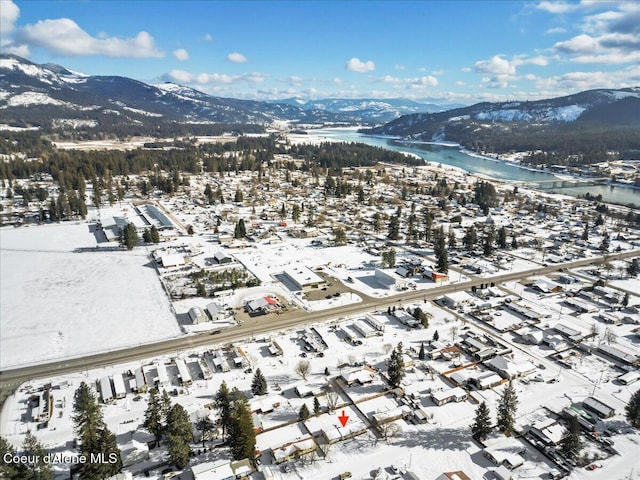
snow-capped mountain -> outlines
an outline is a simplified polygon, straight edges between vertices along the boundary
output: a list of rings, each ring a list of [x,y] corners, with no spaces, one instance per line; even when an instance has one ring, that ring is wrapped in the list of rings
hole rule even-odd
[[[306,100],[296,97],[286,99],[273,102],[275,103],[293,105],[298,106],[306,110],[323,111],[352,117],[354,121],[359,121],[363,123],[378,123],[390,121],[403,115],[420,112],[425,113],[440,112],[446,110],[442,106],[430,103],[426,104],[407,99],[374,99],[370,98],[354,99],[333,98],[313,100]]]
[[[55,64],[39,65],[14,55],[0,55],[0,110],[3,123],[27,126],[37,125],[47,130],[61,124],[90,125],[106,127],[120,125],[152,126],[162,124],[191,123],[243,123],[268,124],[275,120],[310,122],[350,121],[350,117],[337,115],[323,110],[305,109],[293,105],[218,97],[211,96],[191,88],[169,83],[153,86],[129,78],[117,76],[92,76],[74,72]]]
[[[457,139],[448,137],[448,133],[465,128],[490,128],[498,124],[520,124],[541,125],[575,123],[599,123],[609,125],[640,125],[640,87],[621,89],[598,89],[567,96],[536,101],[484,103],[437,113],[405,115],[382,126],[371,130],[372,133],[393,135],[424,140],[430,140],[435,136],[452,140]]]

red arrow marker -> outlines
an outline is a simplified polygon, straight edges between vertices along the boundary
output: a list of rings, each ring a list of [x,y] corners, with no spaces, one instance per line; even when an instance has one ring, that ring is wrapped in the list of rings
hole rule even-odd
[[[350,416],[345,415],[345,413],[343,409],[342,412],[340,416],[338,416],[338,418],[343,427],[345,427],[348,421],[349,417]]]

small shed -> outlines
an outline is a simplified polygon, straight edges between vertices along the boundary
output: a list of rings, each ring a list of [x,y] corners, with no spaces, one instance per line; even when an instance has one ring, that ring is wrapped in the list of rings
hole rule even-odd
[[[233,262],[233,257],[230,256],[221,251],[217,251],[214,255],[213,257],[216,262],[217,263],[222,265],[223,264],[228,264]]]

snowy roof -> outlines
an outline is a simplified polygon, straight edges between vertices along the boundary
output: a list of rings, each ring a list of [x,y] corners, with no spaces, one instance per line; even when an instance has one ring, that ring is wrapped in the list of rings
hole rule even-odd
[[[307,439],[284,445],[276,449],[272,449],[272,453],[275,461],[277,463],[290,457],[301,451],[316,450],[316,444],[312,438],[307,438]]]
[[[298,267],[296,268],[285,269],[284,273],[299,286],[302,287],[314,284],[323,283],[324,279],[307,267]]]
[[[235,475],[228,460],[220,460],[216,462],[205,462],[191,467],[191,471],[194,477],[194,480],[221,480],[234,479]]]
[[[173,266],[181,265],[185,263],[183,254],[166,254],[161,256],[161,260],[162,264],[165,268]]]
[[[351,383],[357,382],[361,384],[367,383],[372,381],[374,377],[373,371],[367,367],[361,367],[346,373],[344,373],[340,376],[349,384],[353,384]]]
[[[208,312],[212,317],[212,318],[217,315],[225,312],[225,310],[222,306],[215,302],[211,302],[205,306]]]
[[[548,418],[539,421],[533,424],[532,426],[537,435],[543,437],[550,443],[556,444],[560,442],[561,439],[564,432],[564,427],[558,423],[555,419]]]

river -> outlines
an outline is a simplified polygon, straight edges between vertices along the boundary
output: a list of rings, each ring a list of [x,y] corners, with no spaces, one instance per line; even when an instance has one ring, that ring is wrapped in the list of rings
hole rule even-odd
[[[438,163],[460,168],[468,172],[499,180],[518,182],[535,182],[555,180],[561,180],[555,175],[548,173],[521,167],[507,162],[474,155],[461,150],[458,145],[448,145],[412,142],[384,137],[370,136],[359,133],[352,128],[333,128],[310,130],[308,134],[330,141],[358,142],[387,149],[414,154],[429,162]],[[603,185],[591,185],[589,186],[557,186],[541,189],[546,192],[560,193],[576,197],[588,193],[595,197],[601,194],[603,201],[618,204],[640,206],[640,189],[621,186]]]

